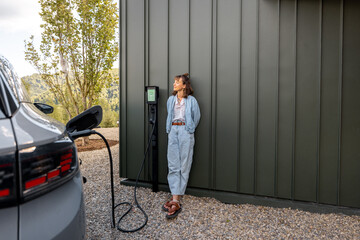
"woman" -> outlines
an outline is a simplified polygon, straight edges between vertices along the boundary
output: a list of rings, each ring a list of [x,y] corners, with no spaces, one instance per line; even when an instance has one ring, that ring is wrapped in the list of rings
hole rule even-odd
[[[193,155],[193,149],[195,141],[194,137],[194,133],[200,119],[200,111],[199,106],[195,98],[192,96],[193,90],[190,83],[189,74],[185,74],[174,77],[173,94],[169,98],[167,102],[167,109],[168,113],[166,125],[166,130],[168,134],[168,153],[167,153],[169,173],[168,174],[168,181],[172,196],[173,197],[162,206],[163,210],[168,212],[166,216],[168,218],[175,218],[181,211],[180,198],[185,192],[191,167]]]

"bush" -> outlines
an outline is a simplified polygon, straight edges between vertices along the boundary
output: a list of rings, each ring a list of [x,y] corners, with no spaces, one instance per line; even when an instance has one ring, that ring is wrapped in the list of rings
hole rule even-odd
[[[117,127],[118,115],[116,112],[109,110],[103,112],[103,119],[101,124],[99,125],[104,128]]]

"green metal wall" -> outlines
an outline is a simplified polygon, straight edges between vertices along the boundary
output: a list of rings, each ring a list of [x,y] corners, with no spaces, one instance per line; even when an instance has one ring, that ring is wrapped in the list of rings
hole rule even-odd
[[[135,179],[143,157],[148,131],[144,90],[144,85],[158,85],[160,89],[159,121],[160,145],[159,182],[166,184],[167,166],[166,154],[167,138],[165,131],[166,101],[172,90],[173,76],[189,71],[202,114],[196,133],[195,155],[189,183],[190,187],[353,207],[360,207],[360,1],[353,0],[143,0],[120,0],[120,74],[120,93],[120,176]],[[142,179],[149,180],[151,169],[147,163]]]

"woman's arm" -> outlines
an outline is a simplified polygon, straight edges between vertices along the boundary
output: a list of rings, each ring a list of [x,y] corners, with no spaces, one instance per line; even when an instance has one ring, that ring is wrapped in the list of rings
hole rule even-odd
[[[168,114],[172,111],[171,110],[172,96],[170,96],[167,101],[167,112]]]
[[[201,116],[200,110],[197,100],[194,98],[193,97],[192,112],[193,118],[195,125],[196,128],[200,120]]]

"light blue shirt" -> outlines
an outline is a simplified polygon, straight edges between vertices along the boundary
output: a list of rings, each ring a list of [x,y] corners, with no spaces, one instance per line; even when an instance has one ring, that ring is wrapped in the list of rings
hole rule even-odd
[[[201,115],[199,106],[196,100],[193,96],[189,95],[187,98],[183,98],[183,101],[185,101],[185,129],[190,133],[194,133],[197,126],[200,120]],[[166,124],[166,132],[169,133],[171,129],[175,102],[176,100],[176,96],[170,96],[167,102],[167,112],[168,112]]]

